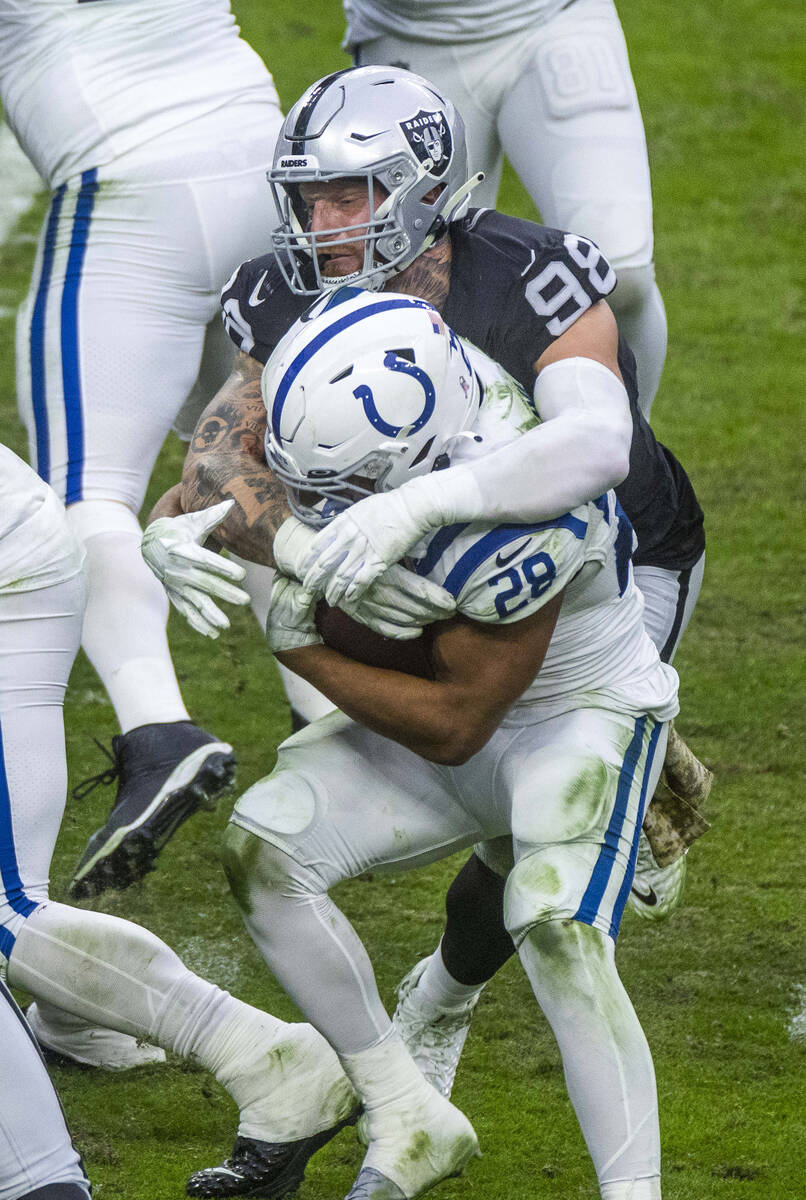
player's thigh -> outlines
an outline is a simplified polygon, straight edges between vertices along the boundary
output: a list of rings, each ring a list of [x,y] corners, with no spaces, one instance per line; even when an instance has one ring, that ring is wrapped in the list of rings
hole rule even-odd
[[[457,802],[450,786],[448,769],[436,766],[336,712],[316,720],[281,745],[275,770],[244,793],[235,805],[232,822],[289,855],[308,876],[310,886],[325,891],[338,881],[370,870],[409,869],[433,861],[479,839],[479,825]]]
[[[207,280],[206,262],[199,269],[199,255],[204,249],[193,197],[183,184],[146,186],[97,179],[89,172],[56,192],[44,225],[30,291],[19,318],[18,361],[20,403],[37,469],[68,504],[81,499],[117,499],[137,510],[157,453],[198,371],[205,326],[215,311],[216,297]]]
[[[616,267],[639,266],[651,262],[653,245],[651,189],[645,134],[620,22],[611,0],[577,0],[534,33],[523,49],[519,70],[499,113],[499,132],[505,152],[538,207],[545,224],[586,235],[597,242]]]
[[[502,60],[507,51],[498,49],[498,39],[478,44],[445,44],[411,40],[389,34],[363,42],[354,51],[356,65],[384,64],[404,67],[434,83],[438,91],[452,101],[463,119],[468,150],[469,172],[483,170],[486,178],[471,194],[470,205],[482,207],[495,207],[503,160],[502,150],[497,127],[497,113],[504,94],[506,65]]]
[[[580,709],[525,730],[501,769],[502,783],[511,794],[514,865],[508,880],[505,904],[507,926],[516,940],[534,925],[548,919],[578,919],[615,937],[633,875],[642,816],[662,763],[666,727],[647,716],[635,718],[599,709]]]
[[[79,647],[85,592],[85,581],[80,575],[51,586],[28,591],[0,592],[0,867],[0,955],[9,955],[23,918],[47,896],[49,868],[65,804],[67,778],[62,707],[67,682]]]
[[[647,565],[639,565],[634,568],[634,579],[644,598],[644,627],[657,648],[662,661],[671,663],[681,639],[695,608],[702,584],[705,561],[704,553],[692,567],[684,570],[675,570]]]

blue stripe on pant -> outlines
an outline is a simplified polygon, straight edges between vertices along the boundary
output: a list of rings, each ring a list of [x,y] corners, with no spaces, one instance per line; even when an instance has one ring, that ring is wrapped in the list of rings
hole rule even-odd
[[[614,906],[609,931],[612,938],[616,936],[634,871],[635,858],[654,751],[663,725],[644,715],[636,720],[633,736],[625,754],[620,773],[613,810],[592,875],[574,918],[594,926],[599,909],[612,876],[626,819],[637,770],[642,757],[645,736],[648,724],[651,730],[644,765],[638,809],[627,869]]]
[[[66,188],[64,184],[54,193],[48,217],[43,247],[42,267],[33,308],[29,340],[32,401],[36,440],[36,469],[43,480],[50,482],[50,454],[45,371],[45,332],[47,299],[53,264],[56,236]]]
[[[67,505],[83,498],[84,433],[80,360],[79,296],[93,209],[98,188],[97,171],[93,169],[82,174],[72,221],[70,243],[60,304],[60,344],[62,388],[65,415],[67,470],[64,501]],[[29,341],[31,374],[31,392],[35,431],[37,471],[45,481],[51,482],[52,462],[46,369],[47,351],[47,312],[61,215],[67,193],[67,185],[62,185],[54,194],[46,225],[41,271],[32,313]]]
[[[5,899],[5,904],[22,917],[26,917],[37,908],[37,903],[27,897],[20,877],[14,841],[13,824],[3,745],[2,723],[0,721],[0,871]],[[0,926],[0,954],[8,958],[11,954],[16,938],[7,928]]]
[[[83,173],[75,211],[61,309],[61,339],[62,369],[67,441],[67,472],[64,501],[68,505],[83,498],[84,435],[79,352],[79,327],[78,304],[82,271],[84,263],[95,196],[98,190],[97,171],[93,169]]]

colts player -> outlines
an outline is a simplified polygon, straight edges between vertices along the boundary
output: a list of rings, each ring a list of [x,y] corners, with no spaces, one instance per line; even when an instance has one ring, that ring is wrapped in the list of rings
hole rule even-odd
[[[665,724],[677,711],[677,675],[659,657],[642,624],[643,602],[631,572],[632,531],[612,492],[553,519],[525,524],[476,520],[430,529],[412,550],[406,564],[450,593],[458,616],[432,632],[433,679],[362,664],[323,644],[314,616],[318,596],[298,582],[311,540],[307,525],[325,529],[337,511],[372,494],[410,487],[443,462],[471,463],[528,437],[535,420],[525,395],[491,360],[459,341],[430,306],[409,296],[344,290],[321,303],[282,340],[263,373],[269,465],[285,486],[294,517],[273,542],[279,573],[272,594],[266,637],[275,653],[340,707],[283,743],[275,771],[238,799],[225,842],[224,861],[246,924],[271,969],[312,1024],[329,1039],[364,1106],[369,1150],[350,1197],[409,1200],[462,1168],[475,1151],[475,1136],[463,1116],[422,1078],[380,1002],[370,962],[353,928],[328,897],[333,885],[368,870],[412,868],[476,842],[511,836],[513,859],[504,900],[506,926],[560,1047],[569,1092],[591,1154],[604,1200],[659,1200],[661,1192],[656,1090],[650,1051],[614,963],[614,943],[631,884],[644,807],[662,765]]]
[[[78,898],[129,885],[150,870],[166,838],[201,804],[213,800],[234,776],[233,748],[189,721],[166,641],[167,600],[141,561],[138,512],[158,452],[188,394],[212,395],[231,369],[231,349],[217,321],[218,294],[233,265],[261,248],[266,235],[264,174],[282,118],[272,77],[256,53],[240,37],[228,0],[3,0],[0,46],[0,94],[4,116],[53,195],[42,229],[31,285],[17,322],[18,395],[35,468],[66,504],[69,523],[86,549],[89,592],[82,642],[114,706],[121,732],[113,741],[117,790],[110,817],[92,838],[77,867],[70,894]]]

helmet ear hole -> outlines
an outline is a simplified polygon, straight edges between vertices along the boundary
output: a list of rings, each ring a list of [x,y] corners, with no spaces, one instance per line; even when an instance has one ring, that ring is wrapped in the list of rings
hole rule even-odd
[[[433,445],[435,438],[432,436],[421,448],[416,456],[409,465],[409,469],[413,468],[420,464],[428,455]]]

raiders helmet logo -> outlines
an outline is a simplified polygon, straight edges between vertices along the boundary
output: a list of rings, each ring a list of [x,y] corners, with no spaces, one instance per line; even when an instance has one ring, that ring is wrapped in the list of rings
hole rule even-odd
[[[429,174],[437,177],[443,175],[449,165],[452,154],[452,140],[450,131],[443,112],[421,110],[413,117],[398,124],[420,163],[426,163],[430,160]]]

